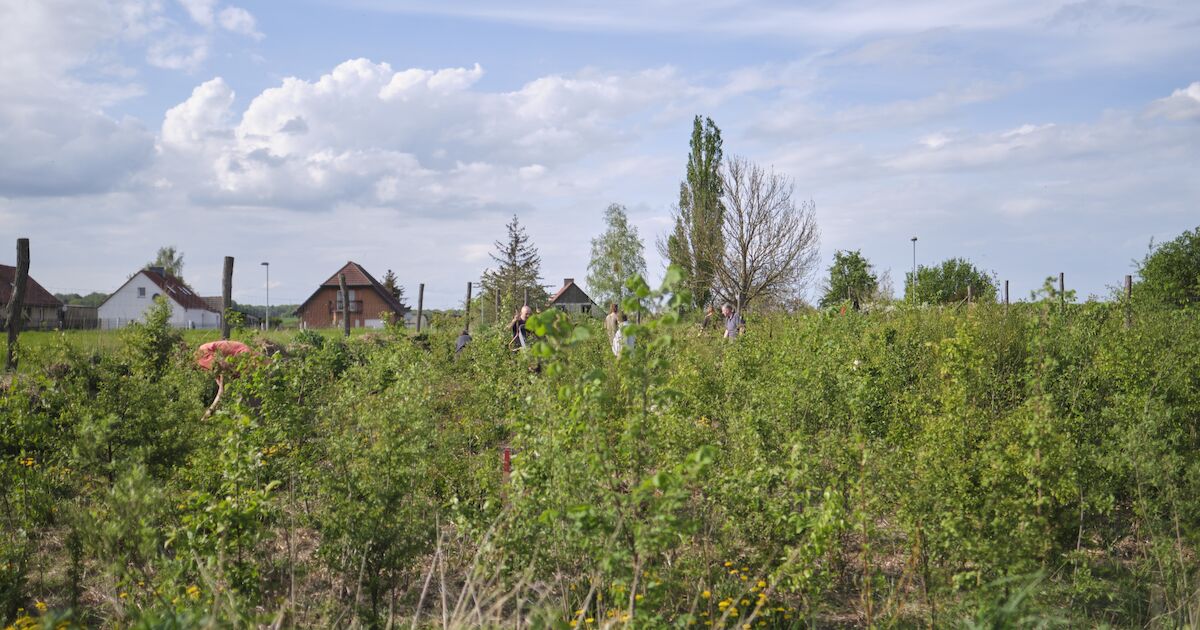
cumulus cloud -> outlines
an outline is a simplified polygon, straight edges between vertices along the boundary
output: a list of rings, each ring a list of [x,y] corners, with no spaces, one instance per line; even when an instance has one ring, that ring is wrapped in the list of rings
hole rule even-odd
[[[1200,120],[1200,82],[1194,82],[1187,87],[1175,90],[1171,95],[1153,103],[1149,109],[1150,114],[1172,120],[1180,121],[1189,120]]]
[[[474,89],[484,72],[483,67],[395,70],[388,64],[355,58],[313,81],[289,78],[253,97],[242,111],[236,108],[233,90],[219,77],[197,87],[186,101],[166,112],[161,132],[165,172],[188,183],[194,198],[209,203],[267,205],[302,208],[326,208],[335,203],[375,204],[470,209],[519,203],[531,193],[552,194],[571,185],[547,176],[546,164],[569,164],[627,137],[645,110],[668,102],[685,85],[670,68],[626,74],[585,73],[540,77],[513,91],[499,92]]]

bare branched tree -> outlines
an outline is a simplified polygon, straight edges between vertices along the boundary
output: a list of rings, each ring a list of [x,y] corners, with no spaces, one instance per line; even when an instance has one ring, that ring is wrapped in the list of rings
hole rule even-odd
[[[819,232],[815,216],[815,204],[810,201],[797,204],[793,199],[794,184],[791,179],[741,157],[729,157],[721,169],[726,213],[723,229],[725,246],[722,264],[718,265],[715,292],[721,300],[744,306],[753,302],[785,303],[799,293],[808,277],[815,270],[819,249]]]

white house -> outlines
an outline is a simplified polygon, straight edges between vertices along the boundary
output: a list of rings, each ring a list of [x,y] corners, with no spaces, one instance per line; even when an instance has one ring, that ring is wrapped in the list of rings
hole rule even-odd
[[[105,300],[98,308],[99,327],[106,329],[123,327],[134,321],[144,321],[145,312],[152,306],[155,297],[162,296],[167,299],[172,308],[171,325],[180,328],[216,328],[220,326],[221,316],[219,310],[212,307],[181,280],[165,272],[162,267],[151,267],[139,271]]]

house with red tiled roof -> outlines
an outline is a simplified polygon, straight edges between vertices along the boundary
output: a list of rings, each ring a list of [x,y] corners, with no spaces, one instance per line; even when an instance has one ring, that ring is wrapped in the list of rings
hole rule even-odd
[[[155,297],[164,297],[172,307],[171,325],[180,328],[219,328],[221,321],[221,312],[211,306],[187,284],[161,267],[150,267],[140,270],[109,296],[97,309],[100,328],[119,328],[136,321],[144,321],[145,312],[153,305]]]
[[[36,328],[43,329],[60,327],[61,323],[63,303],[31,277],[26,277],[23,309],[24,315],[23,328]],[[0,324],[8,325],[4,318],[15,287],[16,267],[0,264]]]
[[[570,313],[578,313],[588,315],[600,315],[600,310],[587,294],[575,283],[573,278],[565,278],[562,286],[549,301],[548,306]]]
[[[364,268],[351,260],[321,284],[313,294],[296,309],[295,313],[300,319],[303,328],[321,328],[342,326],[343,308],[338,275],[345,274],[348,297],[348,316],[352,327],[380,328],[384,325],[385,320],[402,321],[408,309]]]

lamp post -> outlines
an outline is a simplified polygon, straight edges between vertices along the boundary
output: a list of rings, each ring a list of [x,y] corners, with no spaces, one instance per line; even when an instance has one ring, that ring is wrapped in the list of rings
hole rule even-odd
[[[916,246],[918,239],[917,235],[916,236],[911,237],[913,252],[912,276],[911,279],[911,288],[913,300],[913,304],[917,304],[916,284],[917,280],[916,251]]]
[[[264,326],[264,331],[269,331],[270,317],[269,285],[269,262],[262,262],[261,265],[264,266],[266,274],[266,304]]]

